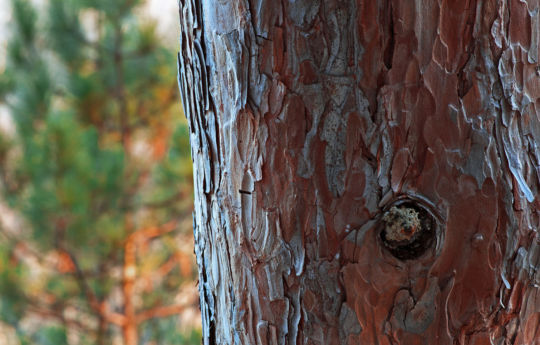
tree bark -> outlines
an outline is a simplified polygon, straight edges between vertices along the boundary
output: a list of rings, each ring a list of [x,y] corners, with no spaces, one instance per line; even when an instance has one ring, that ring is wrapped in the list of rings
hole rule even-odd
[[[236,1],[180,0],[181,48],[179,55],[179,83],[190,127],[195,179],[194,227],[205,344],[539,344],[540,334],[540,261],[539,224],[540,128],[539,5],[534,1],[502,0],[391,1],[387,0],[240,0]]]

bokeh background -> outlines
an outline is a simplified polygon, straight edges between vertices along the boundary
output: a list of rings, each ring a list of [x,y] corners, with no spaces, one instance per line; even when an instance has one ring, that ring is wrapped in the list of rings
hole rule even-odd
[[[187,123],[181,109],[176,79],[177,24],[178,16],[176,0],[0,0],[0,345],[31,344],[200,344],[201,337],[192,230],[192,173]]]

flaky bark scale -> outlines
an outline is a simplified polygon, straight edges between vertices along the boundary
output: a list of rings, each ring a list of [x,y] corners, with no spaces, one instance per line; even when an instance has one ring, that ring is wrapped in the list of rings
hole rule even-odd
[[[194,221],[205,344],[504,344],[536,344],[540,336],[540,246],[539,241],[540,109],[540,69],[538,65],[539,5],[530,1],[379,1],[346,0],[246,1],[180,0],[182,36],[179,58],[179,82],[190,126],[196,188]],[[434,239],[409,259],[394,257],[383,242],[384,212],[407,213],[390,207],[401,203],[417,209],[410,216],[432,217]]]

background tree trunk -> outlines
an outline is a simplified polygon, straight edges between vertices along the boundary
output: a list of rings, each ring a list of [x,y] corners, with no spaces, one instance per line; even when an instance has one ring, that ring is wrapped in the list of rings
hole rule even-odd
[[[540,123],[539,10],[537,2],[518,0],[377,1],[373,0],[240,0],[236,1],[180,0],[181,42],[179,84],[190,125],[196,189],[194,221],[205,344],[539,344],[540,332],[540,260],[539,227]]]

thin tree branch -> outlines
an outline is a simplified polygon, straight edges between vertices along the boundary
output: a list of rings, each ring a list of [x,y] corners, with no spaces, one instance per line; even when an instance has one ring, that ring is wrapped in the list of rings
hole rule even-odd
[[[149,309],[143,311],[138,313],[136,317],[137,323],[140,323],[153,318],[162,318],[178,314],[183,311],[187,307],[184,305],[172,305],[168,306],[159,306]]]
[[[75,269],[74,275],[79,286],[86,297],[89,304],[92,309],[100,315],[104,317],[107,321],[118,326],[124,325],[125,321],[125,315],[117,313],[110,310],[106,302],[100,302],[90,286],[88,282],[86,277],[80,267],[75,256],[70,252],[64,248],[61,249],[67,253],[73,264]]]
[[[175,230],[178,223],[175,219],[170,221],[159,226],[152,226],[144,228],[139,229],[135,231],[130,235],[128,240],[132,240],[139,245],[143,242],[147,241],[153,238],[161,236]]]

